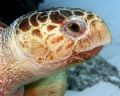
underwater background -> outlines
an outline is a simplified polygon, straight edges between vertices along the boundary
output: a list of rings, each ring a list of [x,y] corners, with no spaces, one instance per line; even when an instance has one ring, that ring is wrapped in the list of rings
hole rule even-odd
[[[105,21],[109,28],[112,34],[112,44],[105,46],[99,55],[106,61],[108,62],[106,63],[105,61],[105,65],[104,68],[100,68],[102,69],[98,71],[101,71],[100,73],[101,75],[103,70],[104,71],[112,74],[115,74],[110,77],[110,75],[110,74],[105,75],[105,73],[103,72],[103,75],[109,78],[108,80],[103,76],[105,78],[101,79],[100,78],[101,77],[97,77],[97,80],[99,79],[99,82],[92,84],[95,86],[88,87],[81,91],[67,91],[66,95],[64,96],[120,96],[120,85],[119,87],[120,81],[120,10],[120,0],[44,0],[44,3],[40,3],[39,6],[39,8],[40,10],[49,8],[54,7],[68,7],[79,8],[94,12],[98,15]],[[96,79],[96,77],[94,78],[90,78],[92,77],[88,78],[92,81],[94,81],[94,79]],[[109,67],[107,65],[106,69],[104,69],[106,65],[106,64],[110,65]],[[117,70],[116,72],[113,67]],[[110,83],[110,81],[111,81],[113,83]],[[109,69],[111,68],[111,70]],[[94,75],[96,75],[95,73]],[[106,80],[107,82],[105,82]],[[83,85],[85,85],[84,83]],[[108,71],[105,71],[106,70]],[[116,74],[118,75],[115,75]]]

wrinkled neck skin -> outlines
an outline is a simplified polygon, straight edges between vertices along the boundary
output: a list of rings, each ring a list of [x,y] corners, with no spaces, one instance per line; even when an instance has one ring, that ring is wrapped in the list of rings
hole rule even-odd
[[[3,31],[1,35],[2,39],[1,37],[2,47],[1,46],[2,50],[2,56],[3,54],[2,62],[3,66],[2,64],[3,70],[3,86],[2,90],[3,96],[22,96],[22,95],[24,91],[23,89],[25,88],[16,89],[18,88],[16,86],[18,85],[14,85],[15,83],[16,81],[16,83],[22,81],[20,80],[19,80],[17,76],[18,70],[15,69],[15,65],[17,67],[15,63],[15,60],[17,59],[15,59],[13,54],[16,54],[11,51],[13,51],[11,45],[12,47],[12,41],[10,37],[8,36],[12,36],[12,33],[9,33],[9,28],[6,28],[4,33]],[[21,69],[18,65],[18,68],[20,68],[20,71]],[[19,74],[18,75],[19,77]]]
[[[2,85],[3,87],[3,76],[4,78],[3,71],[3,59],[2,46],[2,40],[1,29],[0,32],[0,96],[3,96],[4,95]]]
[[[61,62],[57,64],[56,63],[52,64],[45,64],[47,65],[38,64],[29,56],[27,54],[23,54],[18,46],[16,46],[15,37],[15,36],[14,32],[9,29],[9,27],[5,29],[5,33],[4,31],[2,35],[3,48],[2,46],[3,52],[3,70],[4,74],[3,83],[3,88],[4,96],[16,96],[15,94],[18,93],[22,93],[18,95],[17,96],[22,96],[23,93],[23,88],[22,88],[19,90],[20,87],[31,82],[38,80],[41,78],[47,77],[49,75],[55,72],[56,70],[61,69],[62,66],[63,68],[66,63],[66,61]],[[22,92],[20,92],[21,90]],[[56,67],[53,67],[54,66]]]

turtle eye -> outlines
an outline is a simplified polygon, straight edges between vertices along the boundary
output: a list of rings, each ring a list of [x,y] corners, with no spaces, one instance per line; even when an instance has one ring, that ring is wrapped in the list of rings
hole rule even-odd
[[[73,32],[79,32],[80,30],[80,26],[78,24],[74,23],[70,23],[69,25],[68,23],[68,29]]]
[[[82,20],[71,20],[67,22],[61,27],[61,32],[65,32],[64,33],[74,37],[78,37],[82,35],[83,33],[84,35],[84,33],[87,28],[86,23]]]

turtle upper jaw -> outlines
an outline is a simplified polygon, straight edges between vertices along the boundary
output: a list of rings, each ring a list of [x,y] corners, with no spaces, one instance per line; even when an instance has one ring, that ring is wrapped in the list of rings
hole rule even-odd
[[[103,46],[107,44],[111,43],[112,40],[111,35],[109,31],[109,30],[106,25],[103,21],[96,20],[94,21],[90,24],[89,28],[86,33],[88,34],[83,38],[79,40],[78,41],[75,47],[75,50],[74,51],[79,53],[87,51],[89,51],[100,46]]]
[[[111,35],[109,32],[109,30],[106,25],[103,21],[99,21],[97,20],[92,22],[88,31],[88,35],[86,35],[86,37],[79,40],[78,41],[76,45],[72,54],[68,60],[68,63],[71,64],[79,63],[91,58],[97,55],[102,49],[104,45],[111,43],[112,40]]]

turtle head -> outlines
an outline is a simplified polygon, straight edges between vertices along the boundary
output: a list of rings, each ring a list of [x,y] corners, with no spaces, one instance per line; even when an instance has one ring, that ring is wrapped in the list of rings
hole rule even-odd
[[[60,29],[61,34],[62,33],[73,42],[74,42],[72,51],[72,55],[70,57],[68,61],[69,64],[80,63],[82,61],[84,61],[93,57],[99,53],[105,44],[110,43],[111,43],[111,36],[109,32],[109,30],[107,26],[103,20],[101,19],[95,14],[91,12],[87,12],[79,9],[75,10],[74,10],[71,12],[75,15],[68,16],[70,17],[64,22]],[[67,10],[66,13],[67,15]]]
[[[41,12],[37,11],[23,16],[19,19],[18,20],[15,26],[15,41],[18,48],[24,55],[31,58],[30,60],[35,60],[36,64],[43,65],[48,65],[54,68],[56,66],[63,66],[68,65],[71,63],[77,63],[84,60],[91,58],[97,54],[102,48],[106,43],[110,43],[111,41],[111,36],[107,27],[103,20],[102,20],[97,16],[93,13],[84,11],[79,9],[68,9],[62,8],[58,9]],[[64,64],[60,63],[64,62]]]
[[[11,73],[6,75],[5,75],[7,79],[8,77],[7,86],[5,90],[8,89],[8,91],[15,88],[16,90],[17,86],[19,86],[38,80],[41,78],[47,77],[53,73],[54,73],[60,69],[66,68],[66,66],[72,65],[75,63],[79,63],[93,57],[94,56],[99,53],[103,46],[106,44],[111,42],[111,36],[107,27],[103,20],[96,16],[95,14],[78,9],[60,8],[58,8],[58,9],[40,12],[41,11],[36,11],[22,16],[16,20],[14,22],[11,26],[4,29],[4,27],[0,28],[0,32],[2,30],[3,51],[4,53],[5,73]],[[6,69],[10,69],[8,70],[6,72]],[[13,84],[14,80],[16,82]],[[11,77],[13,76],[14,78]],[[10,89],[8,88],[11,87]]]

